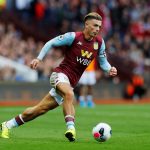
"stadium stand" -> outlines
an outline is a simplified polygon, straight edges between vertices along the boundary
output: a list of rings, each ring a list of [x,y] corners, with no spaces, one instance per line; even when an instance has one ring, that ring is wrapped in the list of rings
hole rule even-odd
[[[148,0],[104,0],[100,1],[96,0],[57,0],[34,0],[22,1],[16,0],[14,1],[8,1],[1,7],[0,16],[0,55],[24,65],[29,65],[30,61],[35,57],[45,42],[57,35],[65,33],[65,32],[81,30],[83,26],[82,21],[84,15],[91,11],[97,11],[103,18],[103,25],[102,34],[106,42],[108,57],[112,64],[118,68],[119,72],[118,77],[112,80],[117,83],[121,81],[131,82],[134,75],[137,74],[141,76],[145,80],[144,84],[149,88],[150,82],[149,78],[150,66],[150,3]],[[61,50],[57,50],[55,54],[50,54],[45,58],[43,67],[42,64],[38,70],[38,80],[48,80],[50,72],[53,68],[61,59],[62,53]],[[0,69],[1,74],[0,77],[1,80],[13,80],[10,78],[5,78],[7,71]],[[55,65],[55,61],[59,58],[60,59]],[[11,67],[6,70],[11,70]],[[110,53],[111,57],[109,57]]]

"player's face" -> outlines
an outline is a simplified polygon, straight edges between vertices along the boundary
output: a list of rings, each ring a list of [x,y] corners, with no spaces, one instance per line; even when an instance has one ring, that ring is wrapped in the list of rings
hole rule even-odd
[[[92,20],[87,20],[85,26],[85,27],[87,30],[87,35],[88,33],[90,37],[94,37],[97,36],[97,35],[99,32],[101,28],[102,22],[102,21],[94,19],[90,19]]]

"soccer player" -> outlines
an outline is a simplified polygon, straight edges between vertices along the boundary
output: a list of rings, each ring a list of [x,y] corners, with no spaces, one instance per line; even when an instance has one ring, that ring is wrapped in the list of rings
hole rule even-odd
[[[56,67],[50,77],[50,84],[52,88],[44,98],[36,105],[28,108],[20,114],[10,120],[6,121],[1,124],[1,138],[9,138],[9,131],[13,128],[22,125],[27,122],[32,120],[41,115],[57,107],[62,104],[63,108],[64,118],[66,123],[67,129],[65,133],[66,139],[67,137],[70,142],[75,141],[76,137],[75,124],[75,112],[73,104],[74,94],[73,89],[78,82],[82,74],[87,67],[94,58],[97,58],[99,62],[101,68],[111,76],[117,75],[117,71],[116,68],[111,66],[107,60],[105,52],[105,44],[103,39],[98,34],[101,28],[102,23],[102,19],[100,15],[94,12],[93,12],[86,15],[84,19],[84,28],[82,32],[70,32],[59,36],[54,38],[47,42],[41,50],[37,58],[33,59],[30,65],[31,69],[36,69],[46,54],[50,51],[52,47],[63,47],[65,50],[65,54],[64,59],[58,67]]]

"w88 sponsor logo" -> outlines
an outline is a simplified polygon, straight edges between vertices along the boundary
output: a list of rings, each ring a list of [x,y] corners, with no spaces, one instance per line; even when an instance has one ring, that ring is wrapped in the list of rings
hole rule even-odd
[[[91,62],[92,61],[84,58],[78,57],[77,58],[77,62],[79,62],[81,64],[88,66]]]

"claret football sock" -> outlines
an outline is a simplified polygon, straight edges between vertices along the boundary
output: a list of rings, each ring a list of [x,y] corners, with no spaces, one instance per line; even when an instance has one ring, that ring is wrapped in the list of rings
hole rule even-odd
[[[66,115],[65,118],[66,123],[67,127],[67,131],[65,133],[65,137],[71,142],[75,141],[76,135],[76,133],[74,123],[74,116],[70,115]]]
[[[22,115],[21,114],[17,116],[16,117],[11,119],[12,120],[7,121],[6,124],[7,128],[9,129],[20,126],[20,125],[24,124],[24,122],[22,118]]]
[[[75,129],[75,128],[74,125],[75,127],[74,120],[74,116],[70,115],[66,115],[68,116],[65,116],[65,118],[67,129]]]

